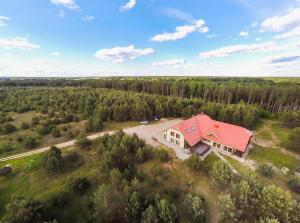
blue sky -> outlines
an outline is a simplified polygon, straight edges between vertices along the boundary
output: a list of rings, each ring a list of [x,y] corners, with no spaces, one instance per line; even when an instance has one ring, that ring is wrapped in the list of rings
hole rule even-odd
[[[0,0],[0,76],[97,76],[118,75],[200,75],[227,76],[300,76],[300,0],[190,0],[186,1],[174,0],[28,0]]]

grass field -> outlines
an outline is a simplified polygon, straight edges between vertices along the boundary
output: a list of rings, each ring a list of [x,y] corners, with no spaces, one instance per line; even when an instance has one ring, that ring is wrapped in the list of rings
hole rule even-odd
[[[288,140],[289,135],[291,134],[292,130],[285,127],[278,121],[276,120],[264,119],[259,127],[255,131],[255,141],[263,146],[265,145],[271,147],[275,146],[279,146],[284,147],[284,143]]]
[[[300,78],[298,77],[265,77],[262,79],[269,80],[270,80],[276,83],[300,83]]]
[[[248,155],[248,158],[252,159],[258,163],[270,162],[275,166],[279,168],[286,167],[290,169],[290,170],[294,170],[297,166],[299,161],[294,157],[290,155],[286,154],[285,154],[278,149],[274,148],[265,148],[263,147],[255,146],[255,148],[250,151]]]
[[[272,131],[278,139],[279,141],[279,145],[283,146],[284,148],[284,144],[288,139],[289,135],[292,133],[292,129],[287,128],[282,126],[280,123],[281,122],[275,121],[271,121],[271,127]]]

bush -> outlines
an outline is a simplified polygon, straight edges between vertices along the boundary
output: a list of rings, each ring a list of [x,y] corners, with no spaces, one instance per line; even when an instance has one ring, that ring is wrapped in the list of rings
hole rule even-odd
[[[199,156],[194,154],[192,154],[186,161],[185,159],[185,164],[190,168],[193,170],[199,170],[203,167],[203,163]]]
[[[151,152],[149,148],[147,147],[141,147],[140,149],[139,147],[136,153],[136,160],[141,163],[145,162],[146,161],[150,158]]]
[[[13,132],[16,131],[16,127],[12,124],[10,123],[6,123],[1,127],[0,132],[2,132],[4,134],[8,134]]]
[[[210,173],[210,178],[211,180],[213,185],[221,188],[222,187],[228,186],[231,182],[233,178],[233,173],[231,167],[225,162],[221,160],[220,160],[216,162],[215,162]]]
[[[25,130],[30,128],[28,127],[30,127],[28,123],[24,122],[22,122],[21,127],[21,129]]]
[[[67,192],[62,191],[62,192],[59,193],[50,198],[47,203],[48,203],[48,205],[52,208],[50,209],[57,208],[61,208],[65,206],[68,202],[69,200],[69,196]]]
[[[3,218],[3,222],[12,223],[34,223],[43,222],[46,220],[48,220],[46,216],[47,215],[46,210],[46,208],[43,202],[36,200],[31,199],[27,199],[20,197],[13,197],[6,207],[6,213]]]
[[[83,162],[83,160],[81,156],[76,152],[73,151],[69,153],[63,157],[64,163],[69,166],[78,166],[82,164]]]
[[[12,168],[9,166],[3,166],[5,167],[1,167],[0,170],[0,176],[5,176],[9,175],[12,171]]]
[[[64,156],[64,160],[67,162],[74,163],[78,162],[81,158],[81,156],[76,152],[73,151]]]
[[[54,127],[51,132],[52,136],[55,138],[57,138],[61,136],[61,134],[60,130],[56,127]]]
[[[154,151],[154,155],[155,159],[156,159],[163,162],[168,161],[170,159],[168,151],[165,149],[157,149]]]
[[[10,142],[2,142],[4,143],[0,144],[0,153],[4,151],[5,153],[6,151],[6,153],[14,150],[14,147],[12,143]]]
[[[179,222],[178,217],[178,213],[175,205],[174,204],[169,202],[169,200],[165,199],[159,199],[161,200],[157,200],[156,205],[158,213],[158,216],[160,220],[160,222],[165,222],[174,223]]]
[[[40,120],[39,117],[35,116],[32,117],[31,125],[33,126],[38,125]]]
[[[53,130],[54,126],[49,124],[50,123],[44,123],[44,124],[40,126],[37,128],[37,132],[41,135],[46,135],[48,134]]]
[[[76,145],[78,145],[80,149],[85,149],[91,145],[91,141],[84,136],[86,135],[81,134],[80,133],[76,139]]]
[[[274,169],[272,165],[265,163],[263,165],[262,163],[259,167],[259,170],[260,172],[263,176],[271,178],[272,177],[274,173]]]
[[[70,129],[68,129],[67,132],[67,137],[70,139],[72,139],[76,137],[80,134],[79,130],[74,130],[74,131]]]
[[[69,182],[69,186],[72,191],[77,194],[81,194],[85,193],[90,186],[91,185],[89,180],[85,177],[80,177],[76,178],[72,178]]]
[[[300,193],[300,177],[293,175],[291,176],[290,176],[287,182],[288,187],[292,190],[298,193]]]
[[[49,172],[53,172],[53,173],[61,171],[63,164],[61,153],[60,149],[54,146],[52,146],[48,152],[46,152],[43,158],[44,165],[47,171]]]
[[[35,148],[38,144],[35,138],[28,136],[30,137],[25,137],[23,140],[23,145],[24,145],[26,149],[31,149]]]
[[[183,203],[189,218],[191,219],[191,223],[192,222],[198,223],[205,222],[205,207],[204,202],[199,196],[189,193],[187,193],[184,197],[184,201]]]

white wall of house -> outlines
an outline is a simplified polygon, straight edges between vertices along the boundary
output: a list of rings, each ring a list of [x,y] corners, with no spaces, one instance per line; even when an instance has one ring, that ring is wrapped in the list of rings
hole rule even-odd
[[[182,133],[176,130],[172,129],[169,129],[164,132],[164,138],[169,142],[175,144],[184,149],[184,137]]]
[[[169,142],[177,145],[181,148],[184,149],[185,147],[185,141],[184,137],[182,133],[174,129],[169,129],[163,132],[163,137]],[[235,151],[235,149],[211,140],[202,139],[201,142],[205,144],[215,148],[221,151],[226,154],[233,154]]]

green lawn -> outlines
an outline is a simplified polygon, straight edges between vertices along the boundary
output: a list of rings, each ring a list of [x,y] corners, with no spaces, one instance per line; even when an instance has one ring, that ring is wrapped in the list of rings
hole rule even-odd
[[[249,174],[252,170],[248,167],[244,165],[238,161],[228,156],[224,156],[226,155],[222,156],[231,164],[234,169],[238,171],[241,175],[245,176]]]
[[[271,124],[272,131],[279,140],[281,146],[284,146],[284,142],[286,142],[288,138],[292,131],[292,129],[286,128],[281,125],[279,121],[272,121]]]
[[[256,146],[248,153],[248,158],[252,159],[257,162],[259,163],[270,162],[274,165],[279,168],[286,167],[292,170],[296,168],[298,164],[298,160],[292,156],[287,154],[285,154],[278,149],[274,148],[267,148]]]
[[[300,83],[300,78],[296,77],[265,77],[262,79],[269,80],[270,80],[276,83],[294,83],[292,84]]]

